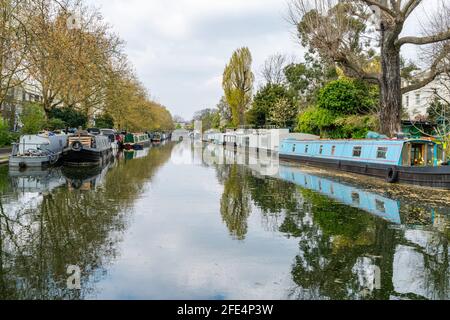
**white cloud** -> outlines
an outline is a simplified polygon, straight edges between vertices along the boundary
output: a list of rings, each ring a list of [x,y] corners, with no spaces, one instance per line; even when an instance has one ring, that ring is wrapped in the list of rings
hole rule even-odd
[[[304,51],[293,35],[294,29],[286,20],[287,0],[148,0],[89,0],[92,5],[98,7],[116,32],[127,42],[127,52],[140,78],[154,96],[171,110],[173,114],[179,114],[186,118],[190,118],[194,112],[202,108],[215,107],[222,94],[222,88],[218,79],[222,74],[225,65],[234,50],[242,46],[248,46],[253,54],[255,75],[259,73],[260,67],[268,56],[278,52],[302,58]],[[427,13],[434,10],[437,0],[427,0],[407,25],[407,34],[420,32],[420,23],[425,23]],[[417,57],[415,48],[407,47],[403,54],[408,58],[413,59]]]
[[[234,50],[242,46],[247,46],[251,49],[254,59],[254,72],[258,73],[260,67],[268,55],[279,52],[302,55],[300,46],[296,44],[292,36],[292,28],[285,20],[286,2],[278,0],[171,0],[90,0],[91,4],[101,10],[105,19],[127,43],[126,50],[137,71],[139,77],[153,95],[171,110],[173,114],[179,114],[186,118],[192,117],[193,113],[201,108],[214,107],[220,99],[222,91],[220,78],[224,67]]]

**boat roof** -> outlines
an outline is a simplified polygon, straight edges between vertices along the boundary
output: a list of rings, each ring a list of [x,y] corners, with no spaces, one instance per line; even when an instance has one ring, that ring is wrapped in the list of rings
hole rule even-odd
[[[331,139],[309,140],[301,140],[294,138],[288,138],[284,140],[289,142],[314,143],[322,143],[326,142],[335,143],[354,143],[375,144],[380,143],[387,144],[391,144],[395,145],[409,143],[429,143],[436,144],[437,142],[430,139],[373,139]]]

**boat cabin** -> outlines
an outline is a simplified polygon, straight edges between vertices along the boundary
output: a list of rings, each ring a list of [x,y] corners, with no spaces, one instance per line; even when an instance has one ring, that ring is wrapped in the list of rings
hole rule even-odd
[[[441,166],[446,160],[445,153],[441,145],[433,141],[424,139],[414,140],[330,140],[302,141],[291,139],[283,140],[281,154],[292,157],[309,158],[317,158],[329,160],[351,161],[408,167],[432,167]]]

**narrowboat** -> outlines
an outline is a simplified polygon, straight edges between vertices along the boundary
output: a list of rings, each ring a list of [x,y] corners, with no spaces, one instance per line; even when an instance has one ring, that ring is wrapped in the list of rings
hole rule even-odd
[[[446,161],[445,153],[441,145],[430,139],[405,140],[401,139],[357,140],[307,140],[285,139],[282,144],[280,155],[280,160],[297,161],[310,165],[324,167],[364,175],[382,178],[391,183],[403,183],[447,189],[450,189],[450,167]]]
[[[33,167],[35,168],[48,166],[56,164],[60,159],[67,145],[67,137],[64,133],[58,134],[47,132],[36,135],[25,135],[21,137],[19,143],[13,145],[13,149],[9,161],[10,167],[16,167],[20,168]]]
[[[64,154],[63,159],[65,164],[71,166],[71,165],[78,166],[103,164],[112,158],[113,153],[111,144],[109,139],[107,136],[90,134],[87,132],[81,131],[76,134],[69,136],[68,141],[69,148]]]
[[[320,137],[308,134],[290,133],[289,129],[260,129],[258,130],[240,130],[236,132],[236,143],[237,147],[247,149],[251,152],[265,152],[269,154],[278,154],[280,150],[280,147],[283,141],[289,138],[291,139],[306,140],[320,140]]]
[[[129,133],[125,136],[124,141],[124,148],[127,150],[142,150],[150,145],[150,139],[148,135],[149,134],[141,133],[137,134]]]
[[[151,138],[151,142],[154,143],[160,143],[162,140],[162,134],[160,133],[153,133]]]

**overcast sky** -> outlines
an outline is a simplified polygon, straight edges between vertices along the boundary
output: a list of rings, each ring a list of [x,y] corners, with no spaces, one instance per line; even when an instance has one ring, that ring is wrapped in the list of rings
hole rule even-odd
[[[223,70],[233,51],[239,47],[248,46],[252,53],[254,61],[253,66],[254,72],[257,76],[267,56],[278,53],[294,56],[300,61],[304,52],[294,35],[294,28],[286,21],[287,1],[283,0],[88,0],[91,4],[100,9],[105,19],[126,43],[126,51],[137,72],[138,76],[156,100],[167,107],[175,115],[180,115],[189,121],[195,112],[201,109],[215,107],[222,95],[221,79]],[[413,30],[418,27],[418,21],[422,18],[416,14],[410,23],[408,29]],[[413,57],[415,53],[408,49],[407,56]],[[424,0],[427,5],[438,0]]]

